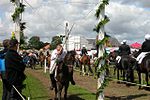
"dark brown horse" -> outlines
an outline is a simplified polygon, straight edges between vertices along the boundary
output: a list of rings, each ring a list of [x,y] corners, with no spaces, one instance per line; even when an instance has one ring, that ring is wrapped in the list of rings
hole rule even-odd
[[[137,66],[136,67],[138,74],[139,80],[139,84],[141,84],[141,73],[144,73],[146,77],[145,78],[147,85],[148,87],[149,85],[148,80],[150,76],[149,77],[150,69],[150,54],[149,52],[143,60],[142,60],[141,64],[136,64]],[[142,52],[140,51],[138,52],[134,52],[133,56],[134,54],[134,57],[138,58],[136,57]],[[142,86],[139,86],[139,90],[141,87]]]
[[[90,71],[93,75],[92,67],[91,69],[90,62],[90,57],[88,55],[84,54],[83,55],[80,60],[80,71],[82,72],[83,76],[86,74],[86,65],[88,68],[88,76],[90,73]],[[81,73],[80,72],[80,74],[81,74]]]
[[[133,71],[133,67],[135,64],[135,59],[134,59],[129,55],[123,55],[121,58],[121,60],[118,64],[118,60],[117,62],[116,58],[119,54],[119,52],[117,51],[113,51],[115,52],[112,52],[109,54],[108,59],[109,59],[111,63],[115,65],[114,68],[114,76],[116,73],[116,69],[117,71],[117,77],[118,81],[120,77],[120,72],[123,77],[123,80],[132,81],[133,83],[134,79]]]
[[[120,62],[121,66],[121,67],[123,70],[123,80],[125,81],[126,80],[127,81],[134,82],[134,67],[136,60],[129,55],[123,55]]]
[[[67,98],[67,92],[69,85],[69,81],[71,81],[73,73],[73,67],[74,65],[76,52],[74,51],[68,51],[65,57],[63,62],[59,62],[57,65],[56,72],[57,70],[57,73],[55,77],[55,86],[54,84],[55,90],[55,96],[56,100],[61,100],[61,94],[63,87],[64,89],[64,99],[66,100]]]

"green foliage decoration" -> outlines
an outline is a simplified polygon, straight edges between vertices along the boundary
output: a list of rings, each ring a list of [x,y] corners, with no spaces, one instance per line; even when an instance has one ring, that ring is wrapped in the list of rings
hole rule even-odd
[[[20,16],[20,14],[24,12],[24,7],[26,6],[22,4],[20,7],[16,7],[15,10],[16,11],[12,14],[12,18],[15,23],[16,19]]]
[[[25,22],[21,22],[21,21],[20,17],[25,10],[25,5],[22,3],[20,3],[18,7],[17,5],[13,14],[11,16],[14,23],[17,23],[18,20],[20,20],[19,24],[20,28],[20,44],[24,44],[25,43],[25,39],[24,32],[23,32],[26,27],[25,25],[27,24]],[[17,0],[10,0],[10,2],[12,2],[15,6],[17,2],[15,1]]]
[[[106,24],[111,20],[105,15],[104,19],[99,22],[93,30],[97,32],[98,34],[100,29],[100,28]]]
[[[95,15],[98,19],[100,16],[101,10],[103,10],[106,4],[107,6],[109,4],[109,0],[103,0],[102,3],[101,3],[96,11]]]

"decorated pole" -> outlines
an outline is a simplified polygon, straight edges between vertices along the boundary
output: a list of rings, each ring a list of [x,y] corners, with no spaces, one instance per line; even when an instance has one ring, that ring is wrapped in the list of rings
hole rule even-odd
[[[68,31],[68,22],[65,22],[65,37],[67,37]],[[66,40],[65,49],[67,52],[68,48],[68,40]]]
[[[107,40],[107,37],[105,35],[105,29],[104,27],[107,22],[109,22],[109,18],[105,15],[105,5],[108,5],[109,0],[100,0],[100,4],[97,10],[96,11],[95,17],[96,16],[98,20],[98,24],[97,25],[94,29],[94,32],[95,30],[98,34],[98,38],[97,42],[98,48],[98,59],[99,61],[101,57],[102,58],[104,59],[100,61],[97,62],[99,62],[98,65],[98,72],[99,74],[97,82],[97,100],[104,100],[104,94],[103,92],[104,88],[106,85],[108,81],[106,77],[105,78],[106,74],[106,65],[105,61],[106,59],[105,48],[104,46]]]
[[[15,37],[18,41],[20,44],[21,40],[20,42],[21,38],[24,38],[23,31],[26,27],[25,26],[26,23],[25,22],[21,22],[22,18],[22,13],[24,12],[25,6],[23,3],[23,0],[10,0],[15,6],[15,10],[13,14],[11,15],[12,17],[12,19],[15,24],[15,30],[14,34],[15,32]]]

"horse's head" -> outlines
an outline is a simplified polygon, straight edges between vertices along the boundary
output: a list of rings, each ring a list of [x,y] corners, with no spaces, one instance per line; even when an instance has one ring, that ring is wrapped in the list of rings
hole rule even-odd
[[[75,61],[76,52],[74,51],[68,51],[64,59],[64,61],[65,65],[69,66],[73,66]]]
[[[57,79],[59,81],[63,81],[67,79],[61,79],[69,76],[68,75],[72,70],[73,72],[73,67],[74,65],[76,52],[74,51],[68,51],[63,61],[59,62],[58,61],[57,67],[58,65],[57,72],[58,72],[57,75],[58,76]],[[63,76],[65,77],[62,77]]]
[[[115,62],[117,55],[118,57],[118,52],[116,51],[112,52],[108,55],[109,62],[110,61]]]

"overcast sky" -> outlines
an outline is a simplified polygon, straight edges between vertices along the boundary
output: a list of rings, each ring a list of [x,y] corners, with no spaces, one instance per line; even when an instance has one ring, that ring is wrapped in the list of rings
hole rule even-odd
[[[23,15],[23,20],[28,23],[26,25],[27,27],[25,31],[25,35],[30,38],[31,36],[35,36],[36,35],[41,37],[41,40],[50,42],[52,37],[53,36],[54,36],[58,33],[63,33],[64,31],[64,24],[67,20],[69,23],[70,28],[72,24],[75,23],[75,25],[73,29],[71,34],[76,34],[84,36],[88,38],[95,38],[96,34],[93,30],[94,26],[96,25],[97,21],[94,15],[97,6],[98,0],[25,0],[33,7],[31,7],[24,2],[26,5],[26,9],[24,14]],[[106,13],[110,19],[110,22],[106,25],[105,30],[108,34],[112,36],[117,38],[120,41],[124,39],[128,40],[128,43],[139,42],[143,42],[145,34],[150,33],[150,0],[110,0],[110,4],[106,7]],[[14,10],[13,4],[8,0],[0,0],[0,41],[11,36],[11,31],[15,31],[14,25],[12,21],[11,16]]]

